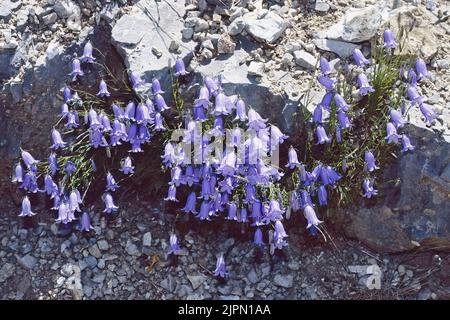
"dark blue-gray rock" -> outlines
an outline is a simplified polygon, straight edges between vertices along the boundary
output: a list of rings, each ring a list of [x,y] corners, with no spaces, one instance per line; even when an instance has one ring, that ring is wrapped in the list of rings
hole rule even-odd
[[[394,186],[388,183],[377,186],[380,194],[385,196],[378,196],[376,204],[369,207],[360,204],[344,211],[339,218],[340,223],[347,235],[357,239],[379,252],[396,253],[412,249],[419,245],[437,250],[450,250],[450,208],[449,204],[450,184],[446,179],[448,167],[450,160],[450,133],[448,128],[442,132],[436,132],[426,126],[416,110],[411,113],[410,122],[404,132],[410,139],[415,148],[413,152],[399,156],[399,162],[385,169],[383,181],[392,181],[398,179],[401,183]]]
[[[162,2],[158,2],[146,0],[141,0],[132,7],[130,11],[122,16],[115,24],[112,30],[112,42],[119,53],[123,58],[125,64],[128,69],[142,76],[149,84],[153,78],[158,78],[163,88],[167,88],[170,84],[169,69],[169,62],[173,66],[177,57],[182,58],[187,66],[193,54],[196,42],[183,40],[182,35],[182,31],[184,28],[183,17],[185,13],[184,2],[171,0]],[[177,41],[180,45],[178,54],[174,55],[169,49],[172,40]],[[158,57],[151,52],[153,47],[157,48],[162,54]]]
[[[59,17],[63,19],[70,17],[78,8],[79,11],[79,8],[73,1],[69,0],[57,0],[53,6],[53,9],[58,16]]]
[[[84,261],[89,268],[92,269],[96,267],[97,263],[97,259],[95,257],[91,256],[86,256],[88,257],[84,258]]]
[[[37,263],[37,259],[33,256],[28,254],[18,259],[19,264],[25,268],[29,269],[33,269],[36,265]]]
[[[285,288],[291,288],[293,285],[293,279],[294,281],[293,275],[285,275],[277,274],[273,279],[273,283],[278,286]]]
[[[5,281],[14,274],[15,270],[15,266],[12,264],[7,262],[5,263],[4,263],[0,269],[0,283],[4,282]]]

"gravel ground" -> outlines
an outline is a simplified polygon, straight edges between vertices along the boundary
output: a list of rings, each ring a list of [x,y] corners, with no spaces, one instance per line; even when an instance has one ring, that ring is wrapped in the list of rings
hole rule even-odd
[[[448,254],[418,251],[397,256],[379,255],[353,241],[332,234],[333,241],[324,242],[320,237],[312,238],[305,233],[303,217],[293,215],[287,230],[289,237],[289,245],[282,254],[270,255],[268,246],[259,251],[240,229],[227,223],[225,228],[217,228],[220,221],[200,222],[170,213],[170,209],[140,200],[140,206],[125,204],[117,216],[111,219],[99,214],[93,216],[94,231],[86,235],[76,230],[64,235],[56,224],[48,224],[50,212],[37,208],[41,214],[32,222],[16,218],[17,209],[13,204],[3,208],[3,218],[0,224],[0,299],[243,299],[450,299],[450,259]],[[370,276],[364,274],[367,266],[377,264],[382,272],[380,289],[369,290],[365,284]],[[229,274],[227,281],[220,281],[212,276],[217,256],[220,252],[224,254]],[[168,239],[171,232],[175,232],[181,241],[183,251],[178,257],[167,257]],[[359,274],[356,266],[366,266]]]

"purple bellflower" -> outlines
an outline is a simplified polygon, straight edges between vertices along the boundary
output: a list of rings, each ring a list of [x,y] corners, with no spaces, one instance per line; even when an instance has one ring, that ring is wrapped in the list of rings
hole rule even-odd
[[[22,183],[23,181],[23,169],[20,163],[21,162],[18,162],[15,167],[14,170],[13,179],[12,177],[12,182]]]
[[[109,97],[110,95],[109,91],[108,91],[106,82],[102,79],[100,82],[99,87],[99,93],[98,91],[97,96],[104,97]]]
[[[177,254],[181,249],[178,243],[178,240],[176,235],[174,234],[172,234],[169,239],[169,248],[168,255],[173,254]]]
[[[333,91],[336,80],[329,78],[329,77],[322,74],[320,74],[317,78],[318,82],[328,91],[330,92]]]
[[[154,100],[155,98],[155,103],[159,112],[162,112],[166,110],[170,109],[167,105],[165,101],[165,100],[162,95],[158,94],[156,94]]]
[[[408,85],[407,92],[410,102],[411,100],[412,105],[419,104],[419,105],[422,104],[423,99],[422,98],[418,92],[416,87],[412,85]]]
[[[179,59],[176,60],[175,65],[175,71],[174,75],[177,77],[187,75],[188,73],[185,69],[185,65],[183,60],[179,58]]]
[[[131,72],[130,76],[129,76],[131,84],[133,89],[136,90],[145,85],[147,83],[135,72]]]
[[[365,163],[367,167],[368,173],[380,168],[377,165],[376,167],[375,158],[372,152],[370,151],[366,151],[365,153],[364,160],[365,158]]]
[[[359,50],[360,49],[355,48],[352,53],[353,59],[354,59],[357,66],[359,67],[363,67],[367,64],[370,64],[370,61],[364,57],[363,53]]]
[[[187,213],[190,213],[197,214],[196,207],[196,196],[195,192],[192,192],[188,195],[185,206],[181,210]]]
[[[53,154],[50,154],[49,159],[48,157],[49,168],[51,175],[55,175],[58,169],[57,162],[56,154],[55,153],[51,153]]]
[[[340,94],[336,93],[334,96],[334,100],[338,110],[345,111],[345,113],[348,109],[348,105],[344,99]]]
[[[406,152],[414,150],[415,147],[412,145],[408,137],[404,134],[402,136],[402,152]]]
[[[274,244],[277,249],[281,249],[285,246],[287,246],[287,242],[283,239],[289,236],[286,233],[282,223],[279,220],[275,222],[274,231]]]
[[[226,266],[225,261],[223,255],[220,255],[217,260],[216,265],[216,267],[213,273],[216,277],[220,277],[224,278],[227,277],[228,274],[226,270]]]
[[[387,135],[385,139],[388,140],[388,143],[393,143],[391,142],[398,143],[398,140],[399,136],[397,133],[397,131],[393,123],[389,122],[386,127],[386,129]]]
[[[23,150],[22,149],[21,154],[22,159],[27,167],[28,168],[30,168],[36,165],[39,161],[34,159],[30,153],[26,151]]]
[[[104,196],[105,210],[104,208],[103,212],[111,213],[114,212],[118,210],[118,208],[114,203],[112,195],[110,193],[106,193]]]
[[[54,128],[53,127],[52,133],[52,137],[53,143],[51,147],[50,148],[55,150],[61,148],[63,148],[66,144],[62,139],[61,134]]]
[[[118,170],[126,174],[130,174],[134,173],[134,171],[135,167],[132,165],[132,161],[130,157],[128,155],[121,163],[121,168]]]
[[[288,169],[293,169],[300,166],[301,165],[299,161],[298,162],[298,157],[297,153],[293,147],[291,146],[288,152],[288,163],[285,167],[290,168]]]
[[[405,119],[402,116],[401,112],[398,111],[394,109],[391,109],[390,111],[390,115],[391,121],[395,126],[396,128],[400,128],[404,126],[406,123]]]
[[[317,144],[321,144],[330,143],[331,141],[332,140],[328,137],[326,132],[324,128],[320,125],[318,125],[316,129],[316,133],[318,141]]]
[[[168,194],[166,198],[163,199],[166,201],[171,201],[178,202],[178,199],[176,199],[176,192],[177,190],[175,185],[173,184],[171,184],[168,190]]]
[[[256,246],[260,246],[264,245],[263,238],[262,230],[259,228],[257,228],[254,235],[254,240],[253,242]]]
[[[106,188],[107,191],[115,191],[119,186],[116,182],[114,178],[110,172],[108,172],[106,178],[107,183]]]
[[[318,189],[318,195],[319,205],[322,206],[326,206],[327,204],[327,194],[326,187],[324,185],[320,185]]]
[[[161,86],[159,80],[155,78],[154,80],[153,78],[152,85],[152,91],[154,95],[159,94],[165,93],[164,92],[161,88]]]
[[[385,29],[384,34],[384,43],[383,47],[390,49],[395,49],[397,45],[396,40],[395,42],[395,37],[393,33],[390,29]]]
[[[82,216],[81,217],[80,230],[83,231],[88,232],[92,229],[93,229],[89,215],[87,212],[83,212]]]
[[[96,60],[95,59],[93,56],[93,49],[92,45],[90,41],[88,41],[85,45],[84,47],[83,54],[80,60],[83,62],[92,63]]]
[[[69,89],[66,85],[66,87],[64,87],[63,92],[64,98],[64,102],[67,103],[73,101],[74,99],[70,90],[70,87]]]
[[[78,59],[74,59],[72,62],[72,70],[70,74],[68,75],[72,76],[72,81],[76,81],[77,76],[83,76],[84,74],[80,67],[80,60]]]
[[[20,214],[19,215],[20,217],[33,216],[37,213],[32,212],[31,208],[31,204],[29,199],[26,195],[23,199],[22,204],[22,209]]]
[[[315,211],[311,205],[306,205],[304,208],[304,215],[307,221],[307,229],[311,228],[312,226],[317,227],[317,226],[324,221],[322,221],[318,219]]]
[[[332,73],[333,70],[332,69],[327,59],[323,57],[321,57],[320,60],[320,68],[322,72],[322,74],[327,74]]]
[[[364,197],[369,198],[378,194],[378,190],[374,189],[373,184],[374,183],[371,183],[369,179],[365,178],[363,182]]]
[[[427,69],[426,64],[423,59],[419,58],[416,60],[415,67],[418,76],[418,80],[421,80],[428,77],[428,73]]]
[[[432,111],[430,106],[424,103],[419,104],[419,108],[425,119],[426,124],[431,125],[434,120],[435,119],[437,118],[437,114],[433,111]]]
[[[359,90],[360,95],[362,96],[366,96],[367,94],[375,91],[373,87],[370,84],[367,77],[364,73],[362,73],[358,75],[357,79]]]

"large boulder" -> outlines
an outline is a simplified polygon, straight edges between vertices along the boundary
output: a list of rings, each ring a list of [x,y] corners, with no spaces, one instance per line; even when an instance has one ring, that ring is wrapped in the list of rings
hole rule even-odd
[[[131,72],[135,72],[140,75],[149,83],[154,77],[159,79],[163,87],[167,87],[170,83],[169,68],[169,61],[172,61],[173,67],[176,57],[182,58],[187,64],[193,55],[196,43],[192,41],[187,41],[182,39],[182,31],[184,27],[183,17],[185,14],[185,9],[184,2],[171,0],[160,2],[148,0],[141,0],[132,7],[130,11],[122,16],[115,24],[112,30],[112,43],[122,57],[126,66]],[[169,50],[172,41],[178,42],[179,46],[178,52],[172,52]]]
[[[338,214],[338,220],[347,235],[361,241],[378,252],[396,253],[415,248],[419,245],[435,250],[450,250],[450,133],[448,129],[443,132],[436,132],[426,127],[420,122],[413,112],[410,124],[407,129],[407,134],[416,148],[414,152],[401,156],[399,162],[385,170],[383,181],[391,181],[399,179],[400,184],[393,186],[391,182],[378,187],[382,196],[377,198],[376,204],[355,206],[344,210]],[[446,120],[450,119],[447,113]]]

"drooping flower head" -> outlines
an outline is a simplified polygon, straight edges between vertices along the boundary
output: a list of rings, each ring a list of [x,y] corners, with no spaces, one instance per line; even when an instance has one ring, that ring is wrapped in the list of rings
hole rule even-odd
[[[374,189],[373,184],[368,178],[364,179],[363,184],[364,197],[369,198],[378,194],[378,190]]]
[[[135,167],[132,165],[132,161],[130,157],[128,155],[121,163],[121,168],[118,170],[126,174],[130,174],[134,173],[134,171]]]
[[[154,95],[159,94],[163,94],[164,92],[161,88],[161,86],[159,80],[155,78],[154,80],[153,78],[152,85],[152,91]]]
[[[415,147],[412,145],[408,137],[404,134],[402,136],[402,152],[406,152],[414,150]]]
[[[312,122],[320,124],[323,122],[323,108],[319,103],[315,108],[313,112],[312,121]]]
[[[254,239],[253,243],[257,246],[261,246],[264,245],[262,230],[259,228],[257,228],[254,235]]]
[[[375,158],[372,152],[370,151],[366,151],[364,157],[367,168],[368,171],[371,172],[379,168],[375,163]]]
[[[360,49],[355,48],[352,53],[353,58],[355,62],[358,67],[363,67],[367,64],[370,64],[370,61],[364,57],[363,53],[359,50]]]
[[[225,261],[223,255],[220,255],[217,260],[216,265],[216,267],[214,271],[214,275],[217,277],[221,277],[223,278],[227,277],[228,273],[226,270],[226,266]]]
[[[185,65],[183,60],[180,58],[178,58],[175,63],[175,71],[174,75],[177,77],[187,75],[188,73],[185,69]]]
[[[103,212],[112,213],[118,210],[118,208],[114,203],[112,195],[110,193],[106,193],[104,196],[105,210],[104,208]]]
[[[408,85],[407,92],[409,99],[413,105],[418,104],[422,104],[423,100],[419,93],[418,92],[416,87],[412,85]]]
[[[18,215],[21,217],[29,216],[33,216],[37,213],[32,212],[31,208],[31,204],[29,199],[26,195],[23,199],[22,204],[22,209],[20,214]]]
[[[66,85],[63,90],[64,100],[65,103],[72,102],[74,99],[71,92],[70,87],[69,89]]]
[[[32,155],[28,152],[23,150],[22,149],[21,154],[22,159],[27,167],[30,168],[37,164],[39,161],[34,159]]]
[[[166,198],[163,199],[166,201],[171,201],[178,202],[178,199],[176,199],[176,192],[177,190],[175,184],[171,184],[168,190],[168,194]]]
[[[317,144],[331,143],[331,139],[328,137],[326,132],[324,128],[320,125],[316,128],[317,141],[318,140]]]
[[[188,195],[185,206],[181,210],[187,213],[190,213],[197,214],[196,207],[196,202],[197,196],[196,198],[196,193],[193,191]]]
[[[329,78],[329,77],[322,74],[320,74],[317,78],[318,82],[328,91],[332,91],[336,82],[336,80]]]
[[[390,111],[390,115],[391,121],[395,126],[396,128],[400,128],[404,126],[406,123],[406,121],[402,116],[401,112],[398,111],[394,109],[391,109]]]
[[[168,255],[173,254],[177,254],[181,249],[178,243],[178,240],[176,235],[174,234],[172,234],[169,239],[169,248]]]
[[[336,93],[334,96],[334,100],[336,105],[338,109],[338,110],[347,112],[349,106],[348,105],[345,100],[340,94]]]
[[[395,42],[395,37],[393,33],[390,29],[385,29],[384,34],[384,47],[390,49],[395,49],[397,45],[396,40]]]
[[[311,228],[313,226],[317,227],[317,226],[324,221],[322,221],[318,219],[315,211],[312,206],[308,204],[304,208],[304,215],[307,221],[307,229]]]
[[[162,112],[166,110],[170,109],[166,103],[164,97],[162,95],[158,94],[156,94],[155,97],[155,103],[159,112]]]
[[[361,96],[365,96],[369,93],[374,92],[375,90],[370,84],[367,77],[364,73],[362,73],[358,75],[357,79],[359,90],[359,92]]]
[[[324,206],[327,205],[327,194],[326,187],[324,185],[320,185],[318,189],[318,196],[319,204],[320,206]]]
[[[327,59],[323,57],[321,57],[320,60],[320,68],[322,72],[322,74],[328,74],[332,72],[333,71]]]
[[[90,41],[88,41],[85,45],[84,47],[83,54],[81,58],[82,63],[83,62],[92,63],[96,60],[95,59],[93,56],[93,49],[92,45]]]
[[[78,59],[74,59],[72,62],[72,70],[70,74],[68,74],[72,76],[72,81],[76,81],[77,76],[83,76],[84,74],[80,67],[80,60]]]
[[[285,166],[288,168],[293,169],[300,166],[301,165],[299,161],[298,162],[298,157],[297,153],[293,147],[291,146],[288,153],[288,164]]]
[[[110,95],[109,91],[108,90],[106,82],[102,79],[100,82],[99,87],[99,93],[98,91],[97,96],[104,97],[109,97]]]
[[[431,110],[430,106],[424,103],[420,103],[419,108],[425,119],[425,122],[429,125],[431,125],[434,120],[435,119],[437,118],[437,114],[433,111]]]
[[[245,102],[241,99],[239,99],[236,103],[235,110],[236,108],[236,115],[235,120],[245,121],[248,118],[246,113]]]
[[[283,224],[279,220],[275,222],[274,231],[274,244],[277,249],[281,249],[285,246],[287,246],[287,242],[283,239],[289,236],[287,234],[285,231]]]
[[[386,127],[386,129],[387,135],[385,139],[388,140],[388,143],[393,143],[391,142],[398,143],[398,139],[399,135],[398,136],[397,131],[393,123],[389,122]]]
[[[90,217],[88,213],[84,211],[81,217],[80,230],[82,231],[89,232],[89,231],[94,228],[92,227]]]
[[[49,195],[51,199],[57,195],[58,195],[59,192],[58,187],[51,177],[50,175],[45,175],[44,180],[44,186],[45,192]]]
[[[49,168],[51,175],[55,175],[58,169],[57,162],[56,154],[55,153],[51,153],[53,154],[50,154],[49,159],[48,157]]]
[[[146,84],[145,80],[144,80],[135,72],[131,72],[129,78],[130,76],[130,81],[134,90],[136,90],[140,88]]]
[[[52,137],[53,143],[51,147],[50,148],[55,150],[61,148],[63,148],[66,144],[62,139],[61,134],[54,128],[53,127],[52,133]]]
[[[114,191],[119,187],[114,178],[110,172],[108,172],[106,178],[107,183],[106,188],[107,191]]]
[[[13,182],[21,183],[23,180],[23,169],[20,163],[21,162],[18,162],[15,167],[14,170],[12,181]]]
[[[428,73],[427,69],[426,64],[423,59],[419,58],[416,60],[415,67],[418,76],[418,80],[421,80],[428,77]]]

